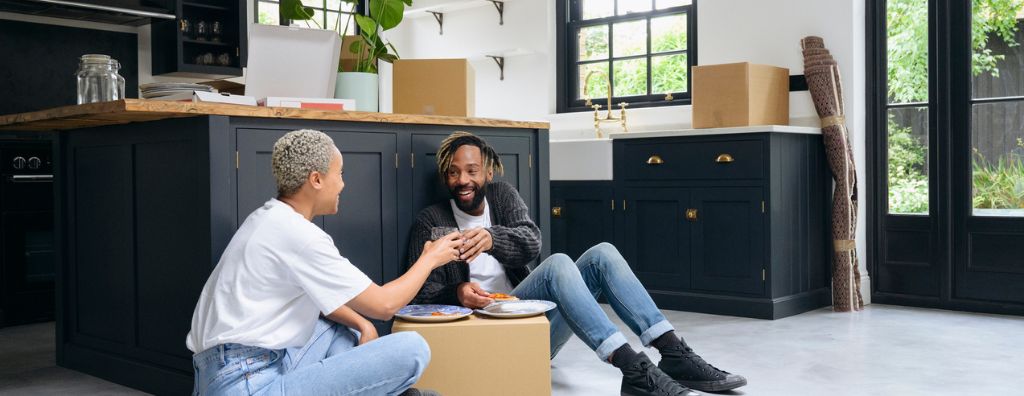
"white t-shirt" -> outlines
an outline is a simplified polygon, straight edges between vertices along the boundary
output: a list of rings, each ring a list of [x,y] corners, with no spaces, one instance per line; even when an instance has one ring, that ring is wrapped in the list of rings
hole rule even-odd
[[[196,354],[220,344],[233,343],[272,349],[304,346],[311,336],[320,313],[329,314],[365,290],[371,283],[370,279],[339,253],[330,236],[287,204],[272,198],[247,218],[232,238],[204,287],[194,312],[186,346]]]
[[[512,287],[504,269],[498,260],[487,253],[480,253],[473,261],[469,262],[470,280],[479,284],[485,290],[490,292],[511,293]],[[492,225],[489,212],[489,206],[485,197],[483,204],[484,208],[483,214],[479,216],[474,216],[461,211],[456,205],[454,200],[450,200],[453,213],[460,230],[465,231],[474,228],[488,228]]]

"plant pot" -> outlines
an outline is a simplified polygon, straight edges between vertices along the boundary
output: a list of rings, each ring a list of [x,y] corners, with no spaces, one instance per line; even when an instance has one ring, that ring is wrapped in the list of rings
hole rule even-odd
[[[374,73],[350,72],[340,72],[337,76],[334,95],[339,99],[354,99],[356,102],[356,111],[363,111],[378,112],[378,93],[379,89],[378,80],[378,75]]]

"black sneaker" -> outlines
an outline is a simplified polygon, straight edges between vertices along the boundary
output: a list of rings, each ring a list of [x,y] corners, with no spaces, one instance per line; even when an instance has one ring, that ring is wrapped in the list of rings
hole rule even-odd
[[[661,370],[681,384],[694,389],[707,392],[716,392],[730,390],[746,385],[747,381],[744,377],[721,370],[707,363],[689,347],[683,343],[677,346],[669,347],[661,351],[662,358],[658,365]]]
[[[699,394],[681,385],[674,380],[653,364],[645,354],[639,352],[636,358],[630,365],[623,369],[623,377],[620,390],[621,396],[699,396]]]
[[[413,388],[409,388],[398,396],[442,396],[437,392],[432,390],[422,389],[424,390]]]

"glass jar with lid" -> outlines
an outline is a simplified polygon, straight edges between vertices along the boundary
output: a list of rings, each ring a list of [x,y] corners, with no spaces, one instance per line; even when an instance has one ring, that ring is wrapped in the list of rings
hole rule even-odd
[[[77,104],[119,100],[124,99],[125,81],[119,74],[120,65],[117,60],[107,55],[97,54],[87,54],[81,56],[78,70],[76,74],[77,80]]]

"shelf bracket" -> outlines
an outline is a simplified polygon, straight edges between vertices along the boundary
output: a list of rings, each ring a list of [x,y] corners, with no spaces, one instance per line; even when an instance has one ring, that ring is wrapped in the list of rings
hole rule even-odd
[[[487,55],[486,56],[493,59],[496,63],[499,68],[500,72],[500,80],[504,81],[504,76],[505,56]]]
[[[499,25],[503,25],[504,2],[505,1],[499,0],[486,0],[491,2],[495,7],[499,15]]]
[[[433,15],[436,21],[438,22],[439,26],[439,35],[443,35],[443,27],[444,13],[440,12],[432,11],[425,11]]]

